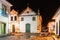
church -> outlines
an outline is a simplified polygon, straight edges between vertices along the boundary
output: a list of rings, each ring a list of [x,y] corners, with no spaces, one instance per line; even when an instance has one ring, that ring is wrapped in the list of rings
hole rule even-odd
[[[19,15],[20,25],[20,32],[26,32],[33,33],[37,33],[37,31],[41,32],[41,28],[39,23],[41,23],[37,21],[41,21],[39,19],[40,15],[39,14],[41,13],[37,12],[38,13],[34,12],[31,8],[30,9],[28,5],[27,8],[21,12],[20,17]],[[39,29],[37,30],[38,27],[40,27],[40,31]],[[39,15],[36,15],[37,14]],[[39,24],[39,25],[38,26],[38,24]]]
[[[41,31],[41,27],[42,23],[41,25],[42,21],[42,17],[40,16],[39,9],[37,13],[32,10],[28,5],[25,10],[23,10],[20,14],[16,11],[13,9],[10,13],[9,18],[9,22],[10,28],[9,28],[11,33],[12,31],[13,33],[16,32],[29,33],[40,33]],[[36,15],[37,14],[39,15]]]

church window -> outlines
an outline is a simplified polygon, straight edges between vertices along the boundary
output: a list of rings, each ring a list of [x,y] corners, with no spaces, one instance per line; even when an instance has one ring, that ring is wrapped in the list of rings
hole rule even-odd
[[[21,18],[21,21],[24,21],[24,18]]]
[[[34,16],[32,19],[34,22],[36,20]]]
[[[17,16],[14,17],[15,21],[17,20]]]
[[[26,12],[29,13],[29,11]]]

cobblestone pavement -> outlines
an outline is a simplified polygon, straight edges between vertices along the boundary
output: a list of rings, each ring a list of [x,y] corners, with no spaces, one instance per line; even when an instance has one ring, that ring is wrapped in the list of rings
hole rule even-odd
[[[25,35],[17,35],[11,36],[1,37],[0,40],[58,40],[56,39],[52,36],[48,36],[44,37],[46,36],[43,37],[43,36],[31,35],[25,34],[27,35],[23,34]]]

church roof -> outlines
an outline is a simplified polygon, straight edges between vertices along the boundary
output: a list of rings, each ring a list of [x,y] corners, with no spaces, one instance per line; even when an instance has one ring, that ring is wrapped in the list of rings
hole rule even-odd
[[[27,8],[22,11],[21,13],[26,13],[27,11],[31,12],[32,10],[28,5]]]
[[[26,9],[23,10],[20,14],[20,15],[24,13],[29,13],[27,12],[31,13],[30,12],[36,13],[36,12],[32,10],[28,5],[26,8]]]

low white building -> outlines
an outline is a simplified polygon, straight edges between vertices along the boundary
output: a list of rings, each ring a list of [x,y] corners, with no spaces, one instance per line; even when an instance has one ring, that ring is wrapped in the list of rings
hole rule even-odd
[[[59,7],[52,19],[55,19],[55,33],[56,35],[60,35],[60,7]]]
[[[8,2],[5,0],[0,0],[0,35],[7,34],[8,34],[9,21],[9,14],[7,13],[10,13],[10,8],[12,5]]]
[[[31,8],[27,7],[26,9],[22,11],[19,17],[20,22],[19,20],[20,23],[19,26],[20,24],[20,32],[25,32],[34,33],[38,33],[37,30],[39,30],[39,34],[41,32],[41,27],[40,25],[40,30],[38,29],[37,29],[39,25],[37,24],[39,24],[38,19],[39,21],[38,16],[40,17],[41,16],[37,15],[36,14]],[[37,12],[37,14],[38,14],[38,13]]]

